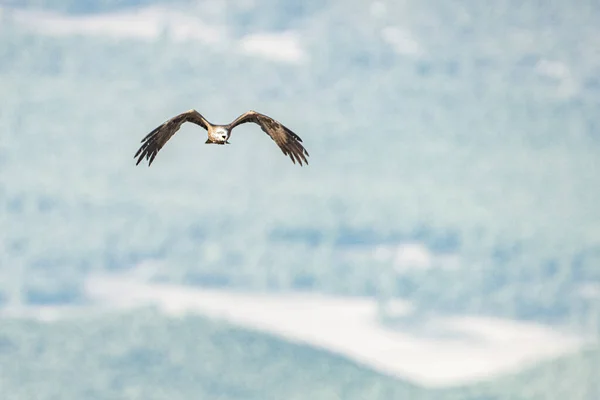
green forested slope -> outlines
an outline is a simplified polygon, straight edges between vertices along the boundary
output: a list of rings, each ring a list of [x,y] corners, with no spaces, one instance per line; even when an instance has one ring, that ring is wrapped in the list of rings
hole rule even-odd
[[[403,398],[430,399],[433,393],[403,382],[379,375],[345,360],[307,347],[289,344],[268,336],[245,331],[194,317],[171,319],[149,310],[113,317],[92,317],[47,324],[20,320],[3,320],[0,329],[0,395],[5,400],[35,399],[123,399],[127,398],[170,399],[208,398],[213,399],[378,399]]]
[[[594,400],[600,393],[596,378],[600,359],[597,346],[577,354],[544,363],[527,371],[492,381],[454,389],[440,390],[425,389],[406,382],[381,375],[334,355],[304,346],[291,344],[266,335],[234,328],[226,324],[195,317],[172,318],[163,316],[150,308],[117,316],[98,315],[49,323],[3,319],[0,329],[0,397],[9,400],[32,399],[112,399],[129,398],[162,399],[210,398],[229,399],[446,399],[451,400],[516,399],[553,399]]]
[[[588,347],[577,354],[561,357],[555,360],[542,363],[525,371],[517,373],[483,384],[479,384],[457,391],[456,398],[464,399],[479,398],[541,400],[571,399],[576,400],[594,400],[600,396],[600,388],[597,377],[600,372],[600,349],[597,345]]]

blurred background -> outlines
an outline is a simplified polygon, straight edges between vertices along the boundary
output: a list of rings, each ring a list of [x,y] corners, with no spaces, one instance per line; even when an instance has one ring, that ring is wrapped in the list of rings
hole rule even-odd
[[[289,2],[270,0],[1,0],[0,5],[0,399],[600,399],[600,22],[598,2],[534,1],[346,0]],[[166,119],[194,107],[213,123],[227,123],[250,108],[274,117],[301,136],[310,155],[309,166],[293,165],[257,126],[249,124],[235,129],[230,146],[204,146],[205,130],[185,124],[148,168],[132,159],[143,137]]]

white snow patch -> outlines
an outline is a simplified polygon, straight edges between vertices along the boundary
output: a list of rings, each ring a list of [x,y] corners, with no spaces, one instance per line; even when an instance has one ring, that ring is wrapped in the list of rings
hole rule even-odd
[[[422,48],[410,32],[401,28],[392,26],[387,27],[382,29],[381,33],[382,39],[390,45],[393,49],[395,51],[400,54],[410,56],[417,56],[422,54],[423,50]]]
[[[370,6],[370,12],[373,17],[377,18],[381,18],[385,17],[387,11],[387,7],[385,3],[381,1],[374,1]]]
[[[569,69],[565,64],[561,62],[542,59],[536,65],[536,71],[541,75],[552,78],[560,80],[570,77],[570,73]]]
[[[576,351],[585,343],[583,339],[542,325],[495,318],[471,317],[437,317],[427,322],[427,334],[414,329],[412,322],[400,328],[384,325],[379,321],[377,304],[373,299],[364,297],[340,297],[312,294],[255,294],[215,290],[201,290],[174,285],[151,284],[124,277],[110,276],[98,276],[87,281],[86,289],[89,297],[104,305],[125,309],[153,303],[170,315],[182,315],[193,312],[220,319],[249,328],[271,333],[291,341],[304,343],[343,355],[375,370],[431,387],[465,384],[518,370],[539,361]],[[400,317],[410,315],[412,307],[409,302],[396,300],[390,305]]]
[[[600,300],[600,283],[585,283],[580,285],[577,291],[579,295],[583,298],[591,300],[595,300],[596,299]]]
[[[242,52],[253,55],[261,56],[275,61],[298,64],[307,60],[307,56],[301,44],[298,33],[289,31],[277,33],[263,33],[249,34],[241,39],[239,45]]]
[[[424,243],[418,242],[406,242],[394,245],[378,245],[373,251],[373,258],[379,262],[390,263],[394,268],[397,273],[403,273],[409,270],[416,269],[420,269],[424,270],[436,267],[447,269],[457,269],[460,265],[459,257],[455,254],[434,254]]]
[[[556,88],[555,97],[561,99],[569,99],[579,94],[580,90],[580,86],[576,78],[569,67],[563,62],[545,59],[541,59],[535,66],[535,71],[541,76],[551,79],[557,84]]]
[[[434,256],[424,244],[420,243],[405,243],[395,246],[378,246],[374,252],[374,257],[379,261],[391,261],[395,267],[400,269],[409,268],[413,268],[426,269],[431,267]]]
[[[250,34],[237,41],[232,38],[227,26],[206,22],[201,18],[189,13],[170,8],[158,6],[151,6],[126,11],[81,15],[70,15],[51,12],[14,9],[10,11],[10,18],[16,23],[27,28],[46,35],[61,36],[83,35],[111,37],[117,39],[125,38],[152,41],[164,37],[174,41],[197,41],[208,45],[219,46],[225,51],[234,48],[241,53],[259,56],[277,62],[298,64],[306,61],[308,57],[296,32],[289,31],[273,33],[266,32]]]
[[[172,9],[154,6],[125,11],[84,15],[70,15],[51,12],[26,10],[12,10],[11,15],[14,21],[21,25],[44,34],[57,36],[84,35],[106,36],[116,38],[130,38],[150,40],[155,40],[163,34],[170,36],[175,40],[194,40],[210,44],[219,43],[227,38],[228,32],[225,27],[206,23],[200,18]]]

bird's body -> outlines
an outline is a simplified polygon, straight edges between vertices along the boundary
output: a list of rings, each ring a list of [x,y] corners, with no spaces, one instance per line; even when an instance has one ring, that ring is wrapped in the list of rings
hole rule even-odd
[[[225,125],[208,125],[207,133],[208,137],[206,144],[221,144],[219,145],[229,144],[228,139],[231,133],[230,129]]]
[[[197,110],[193,109],[175,116],[156,128],[142,139],[142,145],[133,157],[139,157],[135,165],[140,163],[142,159],[146,158],[150,166],[158,152],[179,129],[184,122],[191,122],[206,129],[208,138],[204,144],[217,144],[221,145],[228,144],[232,129],[241,124],[251,122],[258,124],[264,132],[268,134],[271,138],[280,148],[284,154],[289,156],[295,164],[297,160],[301,166],[304,163],[308,164],[307,159],[308,153],[302,145],[300,137],[277,121],[263,114],[253,111],[249,111],[241,115],[228,125],[217,125],[209,123]]]

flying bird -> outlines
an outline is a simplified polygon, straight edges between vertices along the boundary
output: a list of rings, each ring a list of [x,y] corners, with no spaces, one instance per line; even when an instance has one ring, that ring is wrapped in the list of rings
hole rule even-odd
[[[204,144],[214,144],[223,145],[228,144],[232,129],[239,125],[251,122],[259,125],[264,132],[276,143],[285,155],[289,156],[293,163],[297,162],[302,166],[303,162],[308,165],[307,158],[309,154],[301,144],[302,140],[299,136],[283,125],[270,117],[255,111],[249,111],[241,115],[228,125],[216,125],[209,122],[198,112],[194,109],[189,110],[173,117],[156,128],[141,140],[141,146],[134,156],[134,158],[138,157],[136,166],[146,157],[149,167],[159,151],[179,129],[183,123],[188,122],[198,125],[207,131],[208,138]]]

